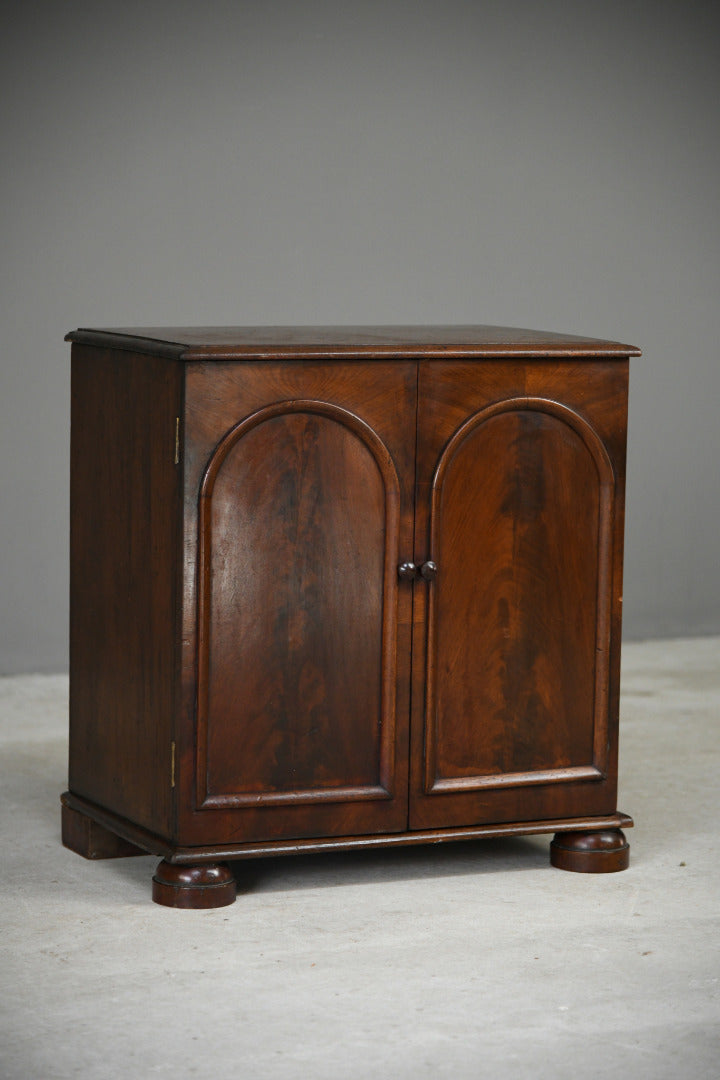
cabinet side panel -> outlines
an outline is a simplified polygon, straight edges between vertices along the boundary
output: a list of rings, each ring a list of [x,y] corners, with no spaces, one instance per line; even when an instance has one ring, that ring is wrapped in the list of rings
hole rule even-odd
[[[179,488],[175,460],[175,417],[180,414],[181,366],[172,361],[75,345],[72,358],[70,636],[70,750],[69,779],[71,791],[157,833],[168,836],[172,830],[172,741]]]

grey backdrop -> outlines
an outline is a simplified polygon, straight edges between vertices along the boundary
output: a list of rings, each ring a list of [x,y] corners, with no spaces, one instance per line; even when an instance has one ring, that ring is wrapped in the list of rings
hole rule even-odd
[[[69,355],[62,335],[78,325],[407,322],[492,322],[612,337],[642,346],[645,355],[632,363],[626,565],[626,634],[633,637],[720,632],[718,354],[718,106],[717,3],[404,0],[376,2],[214,2],[28,3],[7,9],[2,36],[2,334],[0,671],[58,671],[66,668]]]

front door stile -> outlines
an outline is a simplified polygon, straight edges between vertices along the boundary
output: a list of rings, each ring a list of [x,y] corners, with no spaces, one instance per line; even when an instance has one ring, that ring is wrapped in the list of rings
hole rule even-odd
[[[409,692],[407,704],[408,712],[409,743],[408,747],[409,765],[407,775],[407,803],[406,828],[409,832],[412,828],[411,816],[412,794],[413,719],[415,714],[415,699],[418,683],[422,688],[422,673],[417,671],[416,652],[419,643],[417,629],[424,619],[424,589],[415,584],[410,590],[410,634],[408,645],[410,660],[410,669]],[[420,430],[420,406],[422,362],[419,358],[415,364],[415,403],[412,478],[412,545],[411,550],[415,568],[421,564],[421,549],[420,519],[420,499],[418,470]]]

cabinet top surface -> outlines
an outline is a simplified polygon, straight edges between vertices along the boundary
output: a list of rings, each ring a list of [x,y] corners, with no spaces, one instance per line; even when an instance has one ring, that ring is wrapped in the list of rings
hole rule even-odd
[[[518,355],[536,357],[624,357],[641,354],[638,348],[618,342],[545,331],[487,325],[385,325],[381,326],[289,326],[82,328],[68,334],[65,340],[97,347],[168,356],[183,360],[304,358],[311,359],[387,359],[420,356],[487,358]]]

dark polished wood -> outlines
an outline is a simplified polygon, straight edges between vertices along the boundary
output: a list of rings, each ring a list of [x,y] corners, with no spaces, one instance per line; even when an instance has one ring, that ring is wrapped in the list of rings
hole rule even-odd
[[[595,832],[610,829],[625,829],[633,826],[633,820],[628,815],[618,812],[599,817],[583,817],[506,823],[352,836],[300,838],[295,840],[277,840],[200,845],[188,847],[170,842],[136,827],[102,808],[78,798],[66,792],[61,798],[80,815],[84,815],[147,852],[162,856],[169,863],[192,866],[205,862],[215,863],[286,855],[419,845],[524,835],[551,834],[562,828],[564,834],[572,831]]]
[[[162,861],[158,866],[154,875],[152,897],[154,902],[164,906],[187,909],[205,909],[228,906],[234,902],[236,897],[236,885],[234,877],[229,868],[222,864],[213,865],[206,863],[196,866],[175,865]]]
[[[179,717],[179,826],[187,844],[220,843],[242,834],[246,840],[404,830],[407,823],[407,795],[412,592],[399,582],[396,568],[413,545],[413,482],[417,376],[415,363],[377,363],[370,380],[362,367],[347,363],[190,363],[186,369],[184,436],[185,512],[185,581],[183,615],[183,709]]]
[[[71,536],[71,711],[70,792],[63,803],[68,846],[85,854],[95,844],[87,830],[100,829],[164,857],[168,866],[287,851],[545,831],[594,833],[632,824],[616,811],[617,751],[627,378],[633,347],[594,339],[498,327],[253,328],[80,330],[68,336],[73,342]],[[200,894],[227,902],[228,888],[184,880],[163,867],[153,889],[170,906],[212,906]]]
[[[175,420],[182,400],[182,368],[170,361],[128,353],[78,347],[73,350],[71,396],[70,649],[70,743],[69,784],[72,792],[102,804],[146,827],[170,834],[173,826],[172,749],[176,697],[176,611],[181,561],[177,542],[181,519],[181,491],[174,459]]]
[[[556,834],[550,846],[550,859],[553,866],[565,870],[586,873],[604,873],[621,871],[629,866],[629,844],[620,828],[598,830]]]
[[[136,845],[114,832],[107,829],[84,813],[68,805],[67,794],[61,798],[61,832],[63,845],[89,860],[102,860],[148,854],[145,849]]]
[[[100,347],[134,351],[186,360],[221,359],[330,359],[373,360],[428,356],[433,357],[483,359],[514,356],[575,358],[624,357],[641,354],[639,349],[617,342],[546,331],[487,325],[387,325],[383,326],[296,326],[115,328],[99,330],[84,328],[68,334],[66,340]]]
[[[416,589],[410,827],[423,828],[474,822],[602,814],[616,808],[617,702],[621,585],[627,361],[571,363],[490,361],[483,365],[427,361],[420,363],[415,562],[421,565],[429,555],[437,564],[437,578],[424,593]]]

